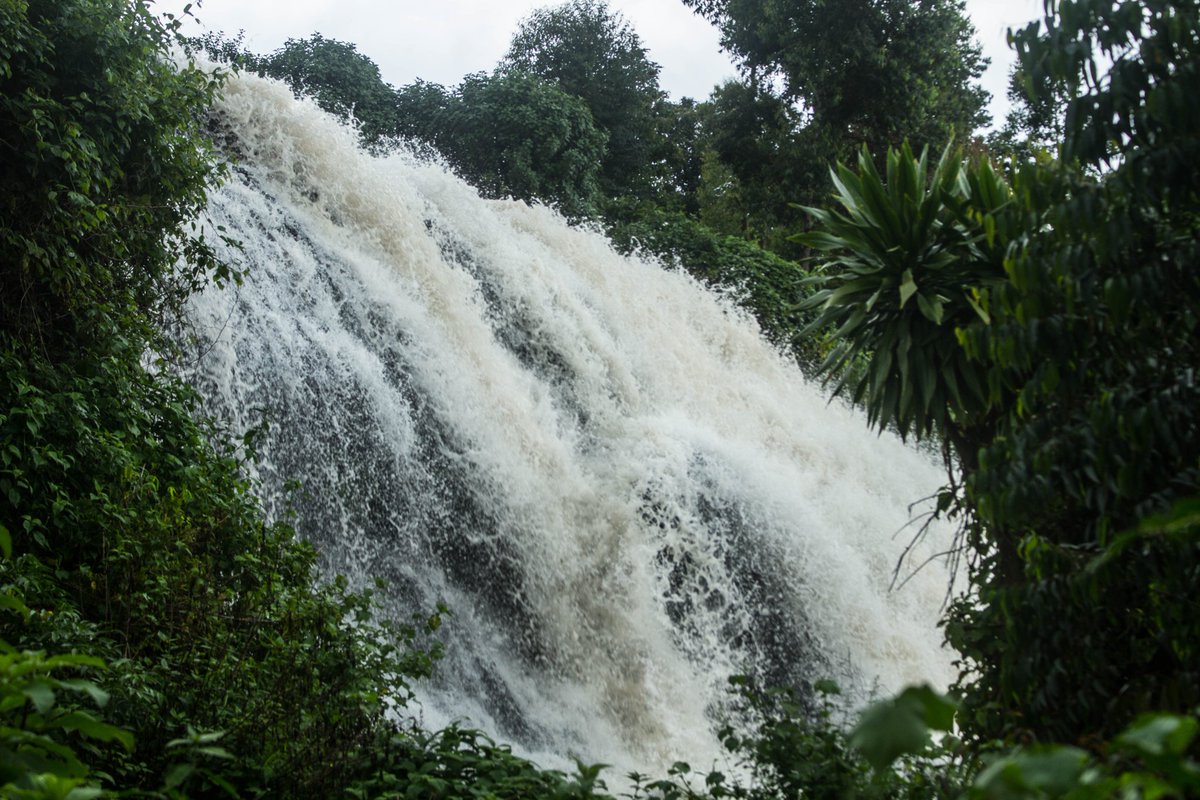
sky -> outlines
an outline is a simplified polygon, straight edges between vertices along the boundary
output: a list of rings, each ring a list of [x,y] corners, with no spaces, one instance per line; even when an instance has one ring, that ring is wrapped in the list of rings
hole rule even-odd
[[[247,48],[262,54],[278,48],[289,38],[303,38],[317,31],[327,37],[353,43],[379,66],[384,80],[397,87],[422,79],[450,86],[458,84],[465,74],[491,71],[506,51],[513,31],[536,8],[558,4],[557,0],[287,0],[204,0],[193,4],[185,32],[245,30]],[[720,51],[718,31],[678,0],[609,0],[609,7],[629,20],[649,52],[649,57],[661,66],[660,86],[674,97],[706,98],[714,86],[737,73],[728,56]],[[1013,59],[1004,39],[1007,27],[1019,27],[1040,16],[1042,0],[967,0],[967,7],[986,55],[992,62],[982,84],[993,96],[991,111],[995,123],[1003,121],[1008,71]],[[188,0],[157,0],[154,7],[160,12],[180,13]]]

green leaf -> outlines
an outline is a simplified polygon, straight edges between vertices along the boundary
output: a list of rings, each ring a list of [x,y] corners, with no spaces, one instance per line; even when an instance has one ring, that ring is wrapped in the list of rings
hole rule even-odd
[[[1166,513],[1152,516],[1145,519],[1138,526],[1139,531],[1147,533],[1174,533],[1183,532],[1193,528],[1200,528],[1200,498],[1189,498],[1178,502]]]
[[[942,323],[944,312],[944,308],[942,302],[936,298],[932,300],[927,300],[924,294],[917,293],[917,297],[918,307],[924,317],[930,321],[938,325]]]
[[[84,692],[88,694],[98,706],[102,707],[108,704],[109,698],[109,694],[94,683],[84,679],[63,679],[58,682],[61,687]]]
[[[851,734],[850,742],[876,770],[887,769],[898,757],[923,752],[928,744],[932,730],[950,731],[957,708],[953,701],[935,692],[927,685],[906,688],[897,698],[876,704],[865,711]]]
[[[55,720],[53,724],[65,730],[75,730],[91,738],[101,741],[118,741],[127,751],[132,752],[134,743],[132,734],[117,727],[99,720],[90,714],[80,711],[75,711],[67,714]]]
[[[1154,714],[1141,717],[1127,730],[1116,738],[1118,742],[1148,756],[1183,755],[1195,738],[1200,725],[1195,718],[1165,714]]]
[[[225,792],[229,797],[236,798],[240,798],[240,795],[232,783],[219,774],[206,770],[205,769],[204,774],[206,778],[215,784]]]
[[[0,592],[0,609],[6,609],[14,611],[18,613],[28,621],[31,612],[29,608],[24,604],[20,598],[8,592]]]
[[[167,772],[164,778],[165,787],[169,789],[174,789],[179,787],[195,770],[195,766],[185,763],[173,765]]]
[[[43,679],[36,679],[23,689],[23,694],[32,702],[39,713],[45,714],[53,708],[56,700],[56,696],[50,683]]]
[[[84,654],[60,654],[45,659],[44,666],[50,669],[56,669],[62,667],[73,667],[86,666],[98,668],[103,668],[106,666],[104,661],[97,657]]]
[[[909,299],[917,292],[918,288],[913,278],[911,268],[904,271],[899,289],[900,301],[900,308],[903,308]]]
[[[1088,754],[1079,748],[1061,746],[1034,747],[998,760],[980,773],[975,782],[974,787],[983,791],[985,797],[1060,797],[1075,787],[1088,763]]]
[[[970,306],[984,323],[987,325],[991,324],[990,316],[977,301],[973,294],[973,290],[965,293],[965,298]]]
[[[215,746],[205,746],[196,748],[193,752],[198,754],[220,759],[232,759],[233,755],[228,751],[223,748]]]

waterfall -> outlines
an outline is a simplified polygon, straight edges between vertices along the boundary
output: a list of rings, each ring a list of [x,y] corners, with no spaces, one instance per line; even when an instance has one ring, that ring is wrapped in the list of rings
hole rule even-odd
[[[720,757],[715,731],[731,673],[752,673],[768,683],[799,685],[831,677],[860,698],[925,680],[945,687],[954,675],[936,623],[949,578],[940,561],[923,568],[900,591],[888,589],[898,556],[911,537],[909,505],[937,489],[941,475],[927,455],[869,431],[862,416],[828,399],[762,337],[735,305],[677,271],[614,253],[600,233],[566,225],[551,209],[483,198],[440,166],[401,152],[378,157],[358,150],[354,133],[278,84],[244,75],[231,79],[216,112],[238,162],[227,182],[212,192],[206,225],[242,242],[225,255],[250,270],[243,286],[205,289],[189,305],[186,377],[200,390],[207,411],[238,432],[268,421],[257,475],[272,515],[294,508],[297,531],[320,548],[323,569],[363,585],[382,577],[389,612],[402,619],[445,602],[453,612],[441,630],[447,649],[435,680],[418,687],[421,713],[429,726],[463,718],[547,765],[561,765],[569,755],[649,772],[683,757],[700,767]],[[910,564],[946,545],[946,530],[933,529]]]

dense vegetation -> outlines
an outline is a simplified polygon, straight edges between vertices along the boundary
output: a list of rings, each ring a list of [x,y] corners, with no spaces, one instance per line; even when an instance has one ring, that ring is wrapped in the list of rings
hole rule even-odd
[[[931,170],[907,150],[889,153],[885,180],[864,157],[857,172],[839,167],[839,211],[815,211],[822,228],[803,240],[833,258],[811,303],[823,310],[818,324],[838,325],[841,343],[827,365],[867,353],[867,368],[844,386],[865,403],[875,423],[944,440],[953,480],[942,503],[960,517],[974,596],[956,603],[948,618],[947,635],[968,660],[959,686],[973,737],[1085,741],[1107,738],[1148,707],[1186,712],[1200,704],[1200,642],[1194,593],[1200,565],[1194,525],[1148,519],[1196,496],[1200,479],[1200,394],[1192,375],[1200,362],[1200,279],[1194,270],[1200,251],[1200,183],[1187,165],[1200,154],[1196,112],[1184,99],[1200,68],[1200,21],[1195,3],[1066,3],[1045,32],[1029,28],[1015,37],[1035,102],[1068,96],[1060,157],[1015,164],[1006,179],[984,158],[963,164],[950,152]],[[1106,79],[1097,80],[1099,59],[1113,62]]]
[[[979,55],[959,3],[689,2],[717,24],[747,73],[703,103],[667,101],[635,32],[596,0],[577,0],[530,17],[495,74],[469,76],[453,91],[423,83],[394,92],[356,48],[315,35],[264,57],[243,52],[236,41],[208,41],[239,64],[285,78],[335,112],[357,114],[365,140],[381,148],[397,135],[427,140],[486,193],[554,203],[575,217],[605,220],[618,246],[650,250],[715,283],[737,288],[771,337],[834,375],[877,424],[942,443],[951,479],[939,506],[961,522],[961,550],[974,592],[949,610],[946,633],[965,658],[954,700],[917,687],[872,709],[847,732],[832,684],[817,683],[818,703],[735,679],[732,689],[749,723],[722,732],[737,773],[695,772],[681,762],[665,777],[636,776],[635,797],[676,797],[1184,797],[1200,795],[1197,743],[1200,553],[1197,349],[1200,110],[1188,95],[1200,80],[1200,10],[1196,2],[1049,2],[1046,24],[1016,34],[1024,108],[993,149],[1019,156],[1010,162],[948,150],[935,164],[900,143],[941,145],[980,123]],[[156,19],[139,0],[0,0],[0,286],[0,797],[84,798],[112,792],[161,797],[604,797],[599,768],[582,764],[574,777],[540,770],[473,730],[423,731],[404,719],[411,684],[436,669],[441,609],[421,609],[407,627],[380,622],[367,595],[315,576],[315,553],[284,524],[266,525],[243,469],[255,452],[253,431],[236,451],[196,413],[195,395],[152,360],[170,348],[157,331],[188,294],[209,280],[237,281],[191,227],[221,166],[205,140],[204,113],[222,80],[174,61],[177,21]],[[778,230],[788,199],[816,202],[819,158],[842,158],[866,141],[857,169],[836,169],[838,210],[809,209],[815,228],[790,245]],[[887,103],[868,104],[834,64],[859,63]],[[625,66],[601,85],[582,84],[578,64],[610,56]],[[820,254],[814,279],[754,242]],[[811,33],[854,5],[857,35],[836,41]],[[1054,155],[1040,148],[1056,130],[1063,137]],[[482,141],[474,132],[491,126],[505,135]],[[929,731],[948,733],[934,750]]]

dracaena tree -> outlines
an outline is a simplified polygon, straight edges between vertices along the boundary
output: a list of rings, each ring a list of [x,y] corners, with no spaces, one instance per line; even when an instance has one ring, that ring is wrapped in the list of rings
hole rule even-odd
[[[887,153],[885,175],[879,174],[867,149],[860,154],[857,172],[840,164],[833,175],[839,209],[806,209],[818,224],[815,230],[796,238],[826,259],[811,281],[820,287],[805,304],[821,311],[811,330],[835,329],[833,345],[820,370],[838,376],[834,390],[865,406],[871,423],[883,427],[894,426],[902,436],[945,435],[965,449],[967,432],[988,409],[987,375],[961,347],[953,331],[990,318],[978,300],[982,291],[1005,280],[1003,258],[1016,226],[1011,214],[1012,191],[986,161],[968,168],[948,149],[932,169],[925,150],[918,159],[907,145]],[[852,368],[861,354],[871,354],[867,370]]]
[[[1151,519],[1200,491],[1200,273],[1200,179],[1190,166],[1200,157],[1200,110],[1188,98],[1200,78],[1200,6],[1193,0],[1130,3],[1107,0],[1049,0],[1045,20],[1013,35],[1028,92],[1045,102],[1067,96],[1059,160],[1026,161],[1003,180],[986,160],[962,165],[945,156],[927,179],[925,162],[906,151],[889,153],[885,176],[864,156],[856,172],[839,166],[834,179],[840,210],[814,212],[819,229],[804,240],[824,256],[816,299],[821,324],[836,327],[827,368],[847,374],[838,385],[865,404],[874,424],[943,440],[954,485],[944,495],[943,508],[959,511],[974,591],[947,615],[947,637],[963,652],[964,727],[979,739],[1008,736],[1074,741],[1111,734],[1145,709],[1187,710],[1200,700],[1200,628],[1193,588],[1200,572],[1196,522],[1166,526]]]

